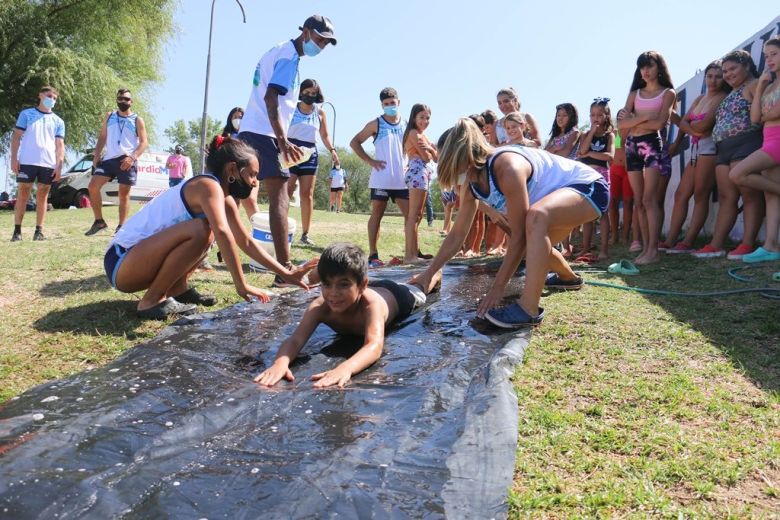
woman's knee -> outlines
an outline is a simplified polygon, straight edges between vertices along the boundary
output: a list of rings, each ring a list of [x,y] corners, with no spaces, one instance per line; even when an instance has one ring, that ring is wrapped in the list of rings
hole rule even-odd
[[[533,234],[537,234],[541,232],[547,233],[549,225],[549,213],[543,208],[532,206],[527,211],[525,226],[527,235]]]

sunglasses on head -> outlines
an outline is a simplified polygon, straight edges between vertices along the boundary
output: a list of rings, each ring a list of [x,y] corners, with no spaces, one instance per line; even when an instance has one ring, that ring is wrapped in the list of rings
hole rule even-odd
[[[117,101],[131,101],[133,100],[129,97],[117,97]]]

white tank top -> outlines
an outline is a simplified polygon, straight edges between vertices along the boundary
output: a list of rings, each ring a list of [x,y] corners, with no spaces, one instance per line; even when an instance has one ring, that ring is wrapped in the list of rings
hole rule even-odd
[[[388,123],[381,115],[377,120],[378,125],[377,132],[374,142],[376,160],[385,161],[386,165],[384,169],[380,170],[372,169],[369,181],[369,188],[392,190],[401,189],[407,189],[404,179],[406,165],[402,142],[405,124],[402,120],[395,124]]]
[[[316,141],[316,136],[319,132],[320,126],[319,110],[320,106],[315,104],[311,113],[307,114],[300,111],[297,106],[293,114],[292,120],[288,129],[287,136],[289,138],[298,140],[314,144]]]
[[[107,160],[126,155],[131,155],[138,146],[139,140],[137,133],[136,123],[138,115],[134,113],[126,117],[120,115],[115,110],[109,117],[107,123],[107,138],[104,150],[103,160]]]
[[[143,240],[178,223],[197,218],[204,218],[205,214],[196,214],[188,207],[184,197],[184,190],[192,181],[206,177],[218,183],[218,178],[210,174],[193,177],[165,191],[150,201],[129,219],[125,223],[110,243],[109,248],[116,244],[128,249],[134,246]]]
[[[487,168],[492,174],[493,162],[502,153],[509,152],[516,153],[524,157],[532,165],[532,176],[527,182],[527,186],[529,198],[529,204],[533,204],[558,189],[579,184],[589,184],[603,178],[600,174],[590,167],[580,162],[572,160],[534,148],[530,148],[517,145],[508,145],[497,148],[488,162]]]

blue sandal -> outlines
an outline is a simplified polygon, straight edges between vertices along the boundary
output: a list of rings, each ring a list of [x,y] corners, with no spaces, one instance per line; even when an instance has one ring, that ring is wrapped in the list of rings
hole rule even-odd
[[[508,306],[492,309],[486,313],[485,318],[495,325],[502,328],[513,329],[539,325],[542,321],[544,317],[544,309],[539,307],[539,315],[535,317],[530,316],[519,304],[515,303]]]
[[[780,260],[780,252],[776,252],[767,250],[762,247],[758,247],[753,253],[746,254],[742,257],[742,261],[746,263],[755,263],[776,261]]]

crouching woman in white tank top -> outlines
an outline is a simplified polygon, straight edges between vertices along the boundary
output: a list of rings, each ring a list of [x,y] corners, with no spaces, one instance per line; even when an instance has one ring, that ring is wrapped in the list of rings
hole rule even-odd
[[[299,269],[288,270],[257,245],[240,221],[236,200],[246,198],[257,183],[259,164],[253,149],[241,141],[228,137],[216,136],[210,144],[206,163],[209,174],[196,176],[162,193],[129,219],[112,240],[104,258],[105,271],[111,285],[122,292],[146,291],[137,306],[137,317],[144,319],[165,319],[173,315],[184,315],[194,313],[197,305],[212,305],[217,302],[213,296],[203,295],[187,284],[190,276],[207,253],[212,242],[216,240],[239,296],[247,300],[256,297],[265,303],[270,298],[263,291],[245,282],[238,252],[239,248],[252,258],[289,281],[306,288],[301,279],[314,265]]]
[[[458,183],[458,176],[465,173],[460,195],[461,199],[459,218],[427,270],[413,278],[414,283],[425,283],[460,249],[480,202],[490,205],[504,216],[509,235],[507,252],[491,288],[478,306],[477,313],[499,327],[514,328],[540,324],[544,316],[544,310],[538,306],[544,288],[579,289],[584,282],[572,270],[561,254],[552,245],[561,241],[577,226],[595,220],[608,208],[609,188],[601,175],[586,165],[536,149],[514,146],[492,148],[472,120],[463,118],[440,139],[438,177],[443,189],[448,189]],[[526,262],[525,288],[518,301],[506,307],[498,307],[507,285],[525,256]]]

